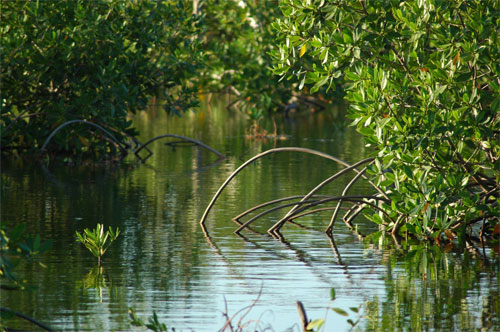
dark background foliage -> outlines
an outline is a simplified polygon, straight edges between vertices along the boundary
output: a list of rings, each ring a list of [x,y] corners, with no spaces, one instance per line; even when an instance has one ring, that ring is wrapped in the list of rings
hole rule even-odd
[[[1,129],[2,150],[15,150],[22,153],[31,153],[37,151],[53,130],[68,120],[83,119],[99,124],[112,132],[120,140],[137,134],[126,115],[146,107],[149,97],[161,92],[167,100],[166,109],[172,111],[186,109],[195,104],[191,87],[185,84],[196,69],[197,63],[196,35],[190,7],[185,7],[181,1],[176,3],[145,1],[94,1],[77,0],[73,1],[1,1],[1,94]],[[88,126],[72,125],[58,133],[49,147],[53,153],[71,155],[97,155],[109,152],[110,146],[103,138],[102,133]]]

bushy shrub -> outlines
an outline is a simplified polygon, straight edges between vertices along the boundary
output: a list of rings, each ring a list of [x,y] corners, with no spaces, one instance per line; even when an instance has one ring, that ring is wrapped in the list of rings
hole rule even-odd
[[[196,26],[191,14],[191,6],[183,6],[184,1],[133,1],[121,0],[99,1],[76,0],[70,1],[55,0],[51,1],[2,1],[0,10],[1,52],[1,129],[2,151],[15,150],[24,153],[37,151],[53,130],[68,120],[83,119],[96,123],[111,131],[120,140],[125,140],[125,136],[135,136],[136,132],[127,118],[127,112],[133,112],[145,108],[150,97],[157,94],[164,94],[166,110],[180,113],[196,103],[187,80],[195,73],[198,62],[199,51],[196,46]],[[93,156],[108,152],[110,145],[103,138],[101,133],[88,126],[74,125],[58,133],[49,147],[53,153],[75,155],[85,152]]]
[[[492,230],[500,216],[500,71],[498,59],[500,52],[500,1],[472,1],[456,2],[433,0],[391,1],[369,1],[281,0],[280,4],[284,17],[273,24],[283,39],[279,52],[275,53],[275,73],[284,76],[295,75],[301,84],[310,85],[313,91],[330,85],[339,79],[345,80],[346,97],[350,104],[350,117],[378,156],[370,174],[388,194],[391,202],[383,207],[395,221],[390,226],[397,229],[401,224],[407,230],[421,237],[436,237],[443,232],[452,237],[455,233],[464,234],[465,227],[479,221],[484,221],[483,231]],[[371,217],[377,223],[388,222],[376,214]],[[310,62],[303,61],[304,54],[314,61]]]

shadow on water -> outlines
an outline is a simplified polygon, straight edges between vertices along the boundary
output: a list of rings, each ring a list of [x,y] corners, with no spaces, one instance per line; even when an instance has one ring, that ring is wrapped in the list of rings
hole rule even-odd
[[[224,326],[227,307],[236,312],[258,300],[245,319],[261,321],[276,331],[299,330],[300,322],[295,301],[303,302],[310,319],[327,317],[325,331],[349,331],[348,318],[331,311],[332,306],[345,309],[361,305],[362,319],[355,328],[370,331],[404,330],[427,331],[500,330],[499,257],[492,248],[471,252],[459,253],[438,248],[406,243],[394,244],[390,238],[372,237],[362,240],[343,223],[336,223],[331,239],[323,233],[333,211],[325,210],[293,220],[299,225],[284,227],[281,238],[271,238],[266,232],[283,214],[269,213],[239,235],[234,234],[234,217],[255,205],[278,197],[303,196],[329,175],[342,169],[338,165],[309,156],[290,153],[270,157],[248,167],[226,188],[208,218],[209,234],[202,233],[199,221],[210,199],[225,179],[248,157],[272,148],[295,146],[321,151],[350,162],[361,160],[369,153],[354,130],[335,125],[343,121],[337,110],[291,119],[276,119],[278,133],[288,137],[283,140],[249,140],[245,138],[246,123],[243,116],[214,107],[177,118],[168,118],[158,110],[137,114],[133,120],[142,133],[141,142],[168,133],[192,137],[224,153],[229,158],[212,165],[217,158],[208,151],[192,146],[170,146],[158,140],[147,146],[155,153],[143,163],[130,157],[121,164],[104,168],[46,166],[2,159],[1,188],[1,224],[27,223],[28,231],[54,241],[52,250],[42,258],[46,268],[28,264],[19,267],[27,281],[37,288],[33,291],[0,293],[2,305],[36,318],[58,330],[71,331],[93,331],[132,330],[127,308],[133,307],[138,316],[146,318],[155,311],[159,319],[177,330],[216,331]],[[95,260],[74,238],[75,231],[96,227],[97,223],[120,228],[121,234],[103,258],[101,271],[94,271]],[[350,179],[340,179],[338,184],[324,187],[318,195],[339,196]],[[378,229],[358,216],[354,226],[361,234],[372,234]],[[371,190],[368,184],[359,182],[351,189],[352,195],[364,195]],[[13,328],[30,329],[29,325],[15,321]],[[336,290],[336,300],[330,302],[331,288]]]

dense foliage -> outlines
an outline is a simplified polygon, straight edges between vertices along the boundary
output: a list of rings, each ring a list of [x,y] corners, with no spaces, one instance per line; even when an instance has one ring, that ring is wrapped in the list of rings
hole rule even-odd
[[[199,52],[196,46],[196,28],[191,13],[192,7],[183,5],[184,1],[128,1],[124,0],[98,1],[75,0],[71,1],[2,1],[0,22],[1,40],[1,130],[2,150],[14,150],[23,153],[37,151],[53,130],[66,121],[77,119],[91,121],[111,131],[122,142],[126,136],[134,136],[136,132],[127,118],[127,113],[143,109],[152,95],[164,94],[167,110],[179,112],[195,104],[195,100],[187,81],[195,72],[198,61]],[[89,126],[78,124],[66,128],[56,135],[50,147],[53,153],[75,155],[83,152],[94,156],[107,152],[111,146],[103,138],[102,133]]]
[[[274,72],[284,77],[295,78],[302,85],[312,85],[311,91],[324,87],[329,87],[338,80],[344,80],[350,107],[350,118],[378,155],[370,173],[390,197],[390,203],[383,206],[391,218],[381,218],[378,214],[371,217],[376,223],[388,223],[393,230],[407,230],[422,237],[439,239],[439,234],[446,234],[450,238],[464,233],[466,227],[482,220],[482,233],[492,232],[500,217],[500,68],[498,60],[500,52],[500,1],[444,1],[434,0],[390,1],[369,1],[281,0],[280,5],[285,18],[277,20],[274,26],[284,40],[280,49],[273,54],[276,60]]]
[[[187,1],[132,1],[118,0],[94,2],[80,0],[35,2],[31,1],[2,2],[1,19],[2,46],[1,61],[2,151],[17,152],[24,154],[39,151],[50,134],[60,125],[71,120],[84,120],[92,122],[112,132],[119,142],[137,134],[126,114],[144,109],[151,97],[159,97],[167,111],[179,115],[197,103],[197,87],[206,96],[219,93],[231,93],[232,106],[246,112],[252,120],[257,120],[267,111],[283,110],[288,104],[314,103],[294,93],[297,83],[285,80],[281,81],[270,71],[271,59],[270,52],[276,49],[271,23],[281,14],[277,1]],[[97,156],[109,153],[113,147],[107,134],[95,127],[75,122],[58,132],[48,147],[51,155],[86,156]]]
[[[279,82],[279,78],[270,71],[271,59],[269,52],[276,48],[274,40],[275,33],[271,26],[272,22],[281,15],[277,1],[258,2],[254,1],[224,1],[208,0],[200,2],[199,15],[203,49],[205,53],[205,69],[202,73],[200,84],[206,92],[212,92],[226,91],[234,95],[233,104],[245,111],[253,119],[257,119],[265,110],[280,110],[284,108],[292,97],[292,82],[285,81]]]

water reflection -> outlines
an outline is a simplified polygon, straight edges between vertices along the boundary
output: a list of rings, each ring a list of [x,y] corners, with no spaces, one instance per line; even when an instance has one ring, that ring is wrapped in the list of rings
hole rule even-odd
[[[498,314],[500,305],[498,287],[499,266],[497,257],[493,257],[494,265],[488,264],[483,258],[473,257],[468,251],[463,254],[443,253],[441,249],[434,247],[429,248],[420,247],[410,250],[401,258],[401,254],[385,255],[382,263],[386,265],[385,283],[386,293],[386,301],[376,297],[366,303],[366,312],[369,321],[367,325],[369,330],[384,331],[389,330],[448,331],[497,330],[500,322]],[[400,259],[393,259],[394,256],[400,256]]]
[[[446,253],[440,249],[402,246],[398,249],[381,242],[363,242],[341,222],[336,223],[332,239],[323,233],[333,211],[323,211],[294,220],[304,227],[286,226],[280,239],[270,238],[265,231],[282,216],[283,211],[267,215],[237,236],[233,232],[236,227],[232,217],[257,204],[281,197],[304,195],[327,177],[340,169],[338,165],[309,156],[290,153],[264,159],[245,169],[223,193],[208,218],[206,235],[201,230],[198,222],[209,201],[226,177],[251,156],[274,147],[297,146],[323,151],[352,163],[367,155],[361,139],[353,130],[330,125],[340,117],[335,111],[287,121],[277,121],[278,132],[289,136],[288,140],[249,141],[244,138],[245,125],[241,115],[213,109],[179,118],[166,118],[160,111],[137,115],[134,120],[143,132],[142,141],[167,133],[187,136],[203,141],[228,156],[223,162],[210,166],[218,157],[197,147],[168,146],[161,140],[150,145],[154,155],[143,164],[133,156],[121,164],[104,168],[69,168],[59,165],[43,166],[2,159],[1,221],[7,224],[26,222],[30,231],[54,242],[53,250],[43,258],[47,269],[30,264],[20,267],[28,281],[39,288],[33,292],[1,292],[2,306],[23,312],[60,330],[89,331],[131,330],[127,308],[133,307],[137,315],[145,320],[155,310],[162,321],[178,330],[216,331],[224,325],[224,313],[231,315],[260,298],[245,319],[258,320],[280,332],[292,327],[298,332],[299,322],[295,301],[302,300],[310,318],[327,318],[326,331],[347,331],[350,327],[347,318],[332,312],[331,307],[347,308],[360,306],[365,317],[357,326],[360,330],[436,330],[499,329],[499,257],[486,247],[486,255]],[[103,273],[92,273],[96,260],[74,240],[75,231],[94,227],[99,222],[123,232],[103,258]],[[325,187],[318,195],[338,196],[350,179],[340,179],[337,185]],[[377,230],[358,217],[356,227],[362,235]],[[360,182],[351,190],[353,195],[366,194],[371,188]],[[335,302],[330,302],[330,288],[335,288],[337,294]],[[30,329],[29,325],[15,322],[15,328]]]

